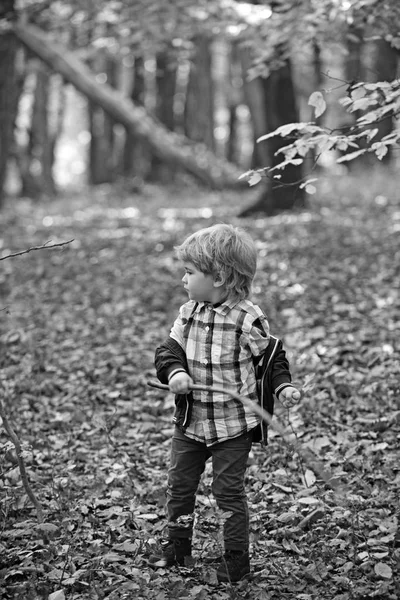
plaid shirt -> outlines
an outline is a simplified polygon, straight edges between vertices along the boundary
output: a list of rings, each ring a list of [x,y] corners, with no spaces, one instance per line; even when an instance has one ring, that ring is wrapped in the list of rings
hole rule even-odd
[[[269,328],[267,320],[260,308],[248,300],[228,300],[218,305],[191,301],[183,305],[169,335],[183,348],[186,355],[190,376],[196,384],[210,386],[216,385],[226,387],[255,402],[258,400],[253,362],[253,356],[261,355],[269,344]],[[202,391],[193,391],[194,400],[191,421],[184,433],[189,437],[205,443],[209,446],[241,435],[254,428],[259,422],[259,418],[239,401],[225,394]]]

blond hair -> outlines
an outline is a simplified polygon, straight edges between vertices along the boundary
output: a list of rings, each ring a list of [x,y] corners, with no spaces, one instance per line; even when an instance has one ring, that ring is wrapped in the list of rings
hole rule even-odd
[[[175,248],[178,258],[184,262],[190,262],[201,272],[215,276],[219,274],[223,276],[229,295],[243,299],[249,296],[251,289],[251,285],[255,275],[257,266],[257,252],[253,240],[243,229],[227,224],[219,224],[197,231],[185,239],[183,243]]]

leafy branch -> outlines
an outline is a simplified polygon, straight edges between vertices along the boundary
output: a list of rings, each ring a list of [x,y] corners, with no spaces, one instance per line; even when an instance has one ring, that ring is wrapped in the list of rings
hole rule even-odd
[[[400,132],[395,129],[378,140],[374,141],[379,132],[378,125],[388,118],[396,119],[400,114],[400,79],[391,82],[385,81],[374,83],[347,83],[347,94],[338,101],[350,114],[355,113],[359,115],[354,124],[341,128],[332,129],[318,125],[316,121],[285,124],[257,139],[258,143],[279,136],[292,141],[279,149],[274,156],[282,155],[282,160],[273,166],[248,171],[240,177],[247,179],[250,186],[257,185],[267,173],[275,179],[281,178],[275,171],[280,171],[289,165],[301,165],[310,152],[316,156],[315,164],[323,153],[335,150],[341,154],[336,160],[337,163],[349,162],[366,153],[374,154],[380,161],[386,156],[390,148],[400,144]],[[316,120],[323,115],[328,107],[323,92],[317,91],[311,94],[307,103],[315,109],[314,115]],[[307,180],[300,185],[310,194],[315,193],[315,187],[309,184],[315,180]]]

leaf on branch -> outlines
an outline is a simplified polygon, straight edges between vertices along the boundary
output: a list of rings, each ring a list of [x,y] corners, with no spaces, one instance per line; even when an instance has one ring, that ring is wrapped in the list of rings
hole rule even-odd
[[[354,102],[363,98],[366,96],[366,91],[364,87],[363,86],[359,86],[352,89],[351,94],[351,99]]]
[[[299,185],[300,189],[305,189],[306,193],[312,195],[316,193],[316,187],[311,184],[319,179],[316,178],[312,178]]]
[[[303,163],[303,159],[301,158],[296,158],[298,159],[294,159],[286,160],[280,163],[274,167],[269,170],[272,171],[273,171],[277,169],[283,169],[288,165],[293,165],[297,166]]]
[[[367,130],[369,131],[365,132],[366,135],[368,140],[370,141],[378,134],[379,130],[378,128],[374,128],[376,129]]]
[[[362,149],[348,154],[344,156],[339,158],[336,162],[339,163],[350,161],[363,154],[367,152],[367,150],[366,149]]]
[[[312,123],[289,123],[291,124],[286,124],[276,129],[276,130],[257,139],[257,143],[278,135],[285,137],[292,133],[294,131],[304,131],[307,133],[312,133],[320,130],[320,128]]]
[[[361,98],[361,99],[354,101],[352,105],[349,108],[350,112],[354,112],[360,110],[364,110],[368,109],[371,105],[371,103],[372,103],[370,98]]]
[[[257,172],[254,172],[249,179],[248,182],[250,186],[253,186],[259,183],[262,179],[261,175]]]
[[[246,171],[246,172],[241,174],[238,179],[241,180],[250,176],[255,172],[252,170],[248,170],[250,171]]]
[[[306,185],[305,188],[306,193],[310,195],[314,195],[315,194],[317,190],[315,186],[311,185]]]
[[[374,151],[376,155],[379,160],[382,160],[385,155],[387,154],[388,150],[388,149],[387,145],[381,142],[376,142],[378,143],[373,144],[372,148]]]
[[[324,98],[321,92],[316,91],[311,94],[308,101],[308,105],[309,105],[315,108],[315,118],[317,118],[323,114],[325,112],[326,108],[326,103]]]

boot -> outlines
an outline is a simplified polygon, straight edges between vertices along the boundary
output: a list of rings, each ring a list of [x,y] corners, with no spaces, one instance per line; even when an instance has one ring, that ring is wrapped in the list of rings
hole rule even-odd
[[[170,567],[176,565],[185,566],[185,557],[191,557],[191,538],[177,538],[175,539],[166,539],[161,541],[161,553],[158,555],[151,555],[148,562],[151,567],[158,568]]]
[[[236,582],[246,575],[250,573],[250,563],[248,551],[239,551],[227,550],[224,556],[222,557],[220,565],[217,571],[217,577],[219,582]]]

